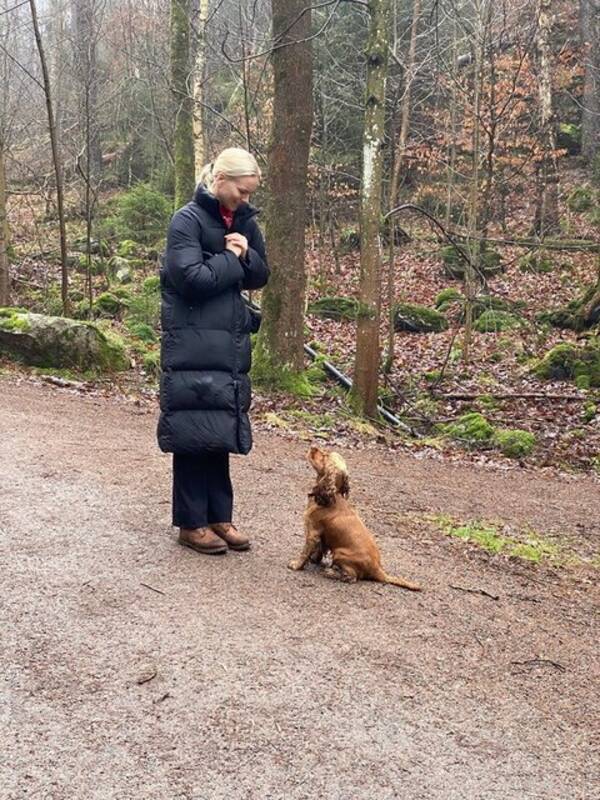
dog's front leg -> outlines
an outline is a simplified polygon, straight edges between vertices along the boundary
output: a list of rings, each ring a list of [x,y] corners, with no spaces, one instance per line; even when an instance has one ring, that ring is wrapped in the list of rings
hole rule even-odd
[[[302,570],[312,555],[320,546],[320,541],[321,535],[319,530],[311,526],[309,523],[305,523],[305,544],[299,557],[288,562],[288,568],[295,571]]]

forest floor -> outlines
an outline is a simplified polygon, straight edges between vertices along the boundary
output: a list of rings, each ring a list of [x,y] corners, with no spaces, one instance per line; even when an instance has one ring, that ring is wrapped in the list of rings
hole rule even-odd
[[[0,562],[3,584],[0,794],[2,799],[229,800],[382,800],[411,797],[417,800],[592,800],[598,797],[600,750],[598,571],[600,484],[591,476],[419,458],[370,439],[359,449],[339,446],[349,465],[354,504],[377,535],[387,569],[423,584],[421,595],[370,583],[349,585],[326,580],[315,567],[293,574],[285,566],[302,544],[302,512],[312,479],[301,437],[255,424],[255,446],[249,457],[233,459],[237,524],[253,536],[253,550],[212,559],[177,546],[170,523],[170,461],[155,446],[156,401],[54,387],[27,374],[0,374]]]

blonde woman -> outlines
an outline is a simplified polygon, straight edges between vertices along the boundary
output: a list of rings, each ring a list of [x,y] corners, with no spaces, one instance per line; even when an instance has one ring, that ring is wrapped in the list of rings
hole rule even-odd
[[[192,201],[174,213],[168,232],[165,262],[161,271],[162,319],[160,414],[158,440],[161,451],[173,453],[173,524],[179,528],[179,543],[209,555],[250,548],[250,539],[232,524],[233,492],[229,471],[229,453],[247,454],[253,445],[248,414],[251,399],[250,372],[250,334],[258,329],[256,318],[250,314],[241,297],[241,289],[258,289],[266,285],[269,275],[263,238],[256,221],[257,210],[248,201],[260,183],[261,173],[254,156],[241,148],[227,148],[203,171]]]

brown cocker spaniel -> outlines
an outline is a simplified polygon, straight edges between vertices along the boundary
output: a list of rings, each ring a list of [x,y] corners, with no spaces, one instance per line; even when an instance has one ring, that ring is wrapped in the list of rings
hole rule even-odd
[[[372,580],[391,584],[414,591],[421,591],[419,586],[404,579],[386,574],[381,565],[381,557],[375,539],[348,502],[349,486],[347,470],[344,460],[336,453],[329,453],[317,447],[311,447],[307,458],[317,472],[317,482],[309,496],[308,505],[304,515],[306,541],[299,557],[289,562],[288,567],[293,570],[302,570],[308,561],[320,562],[327,551],[331,551],[332,567],[325,570],[324,575],[348,582],[360,580]]]

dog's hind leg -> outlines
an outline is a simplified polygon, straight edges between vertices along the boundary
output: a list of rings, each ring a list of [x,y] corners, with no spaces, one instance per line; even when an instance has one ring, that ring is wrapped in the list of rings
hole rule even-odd
[[[351,566],[338,564],[334,563],[332,567],[326,568],[323,572],[324,575],[329,578],[338,580],[349,583],[354,583],[358,580],[356,571]]]

